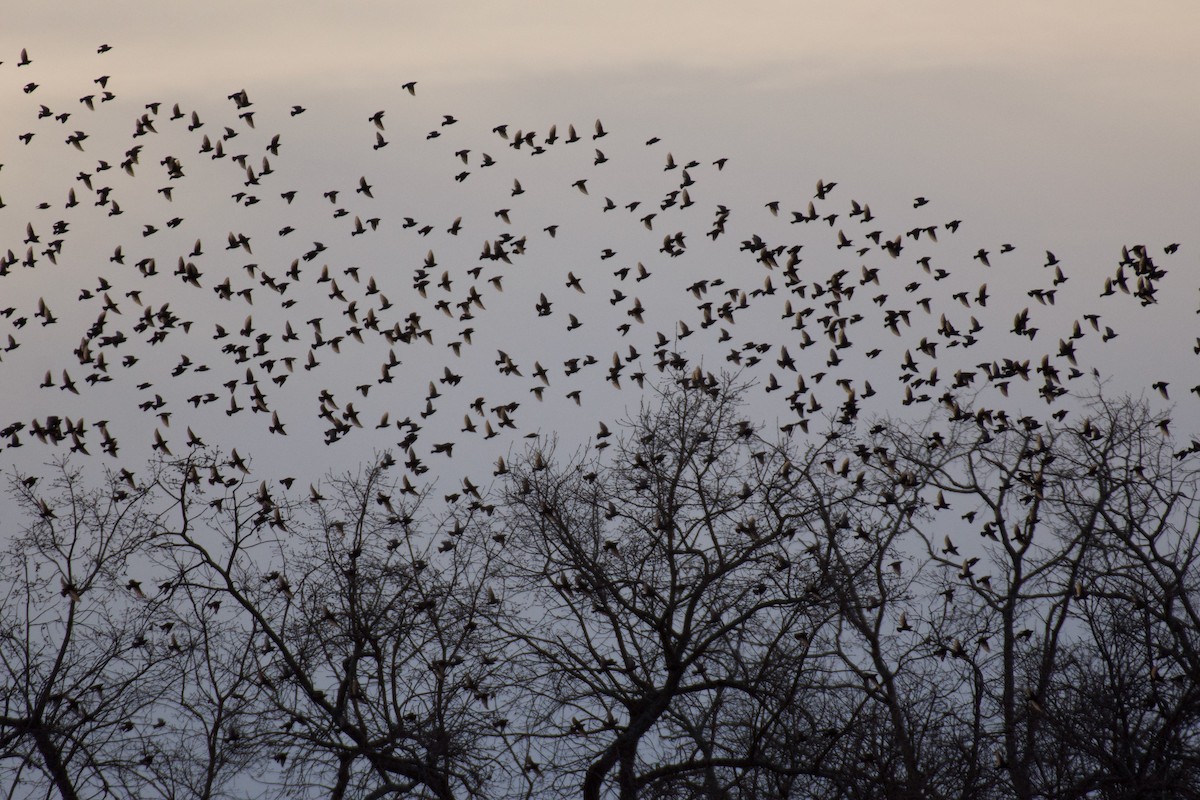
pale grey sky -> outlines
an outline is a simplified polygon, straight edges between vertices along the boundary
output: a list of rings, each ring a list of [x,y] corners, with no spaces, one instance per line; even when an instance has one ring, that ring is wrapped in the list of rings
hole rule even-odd
[[[137,246],[168,241],[170,230],[142,243],[140,226],[179,214],[188,218],[177,242],[186,251],[198,230],[232,265],[207,267],[214,282],[241,266],[218,245],[229,229],[253,230],[261,268],[280,273],[300,245],[274,236],[281,224],[311,223],[300,244],[339,237],[332,265],[401,263],[405,277],[429,248],[459,247],[444,266],[465,270],[484,235],[496,236],[490,211],[519,201],[507,191],[514,176],[528,184],[517,225],[558,222],[564,238],[530,247],[533,263],[555,275],[553,299],[564,314],[576,300],[562,293],[558,274],[615,241],[630,243],[613,265],[654,255],[661,232],[637,238],[595,208],[606,194],[653,204],[671,186],[658,168],[666,150],[706,165],[688,231],[698,241],[716,203],[729,203],[740,235],[775,225],[778,238],[800,232],[762,211],[768,200],[803,209],[818,178],[839,181],[837,200],[864,199],[898,231],[918,222],[910,200],[922,194],[939,221],[962,218],[970,238],[956,258],[1011,241],[1022,268],[988,273],[993,292],[1015,291],[1003,314],[1033,302],[1022,296],[1048,248],[1059,254],[1072,278],[1052,316],[1085,314],[1125,243],[1185,244],[1172,263],[1178,282],[1153,314],[1179,352],[1127,332],[1104,353],[1135,388],[1181,366],[1195,321],[1195,209],[1200,207],[1200,51],[1190,40],[1200,28],[1200,6],[1190,2],[1020,2],[992,4],[867,2],[343,3],[144,2],[27,4],[8,10],[0,42],[0,180],[2,249],[20,244],[33,201],[60,199],[76,172],[98,157],[49,146],[47,132],[26,148],[15,137],[35,124],[38,103],[73,112],[70,125],[109,125],[87,115],[76,99],[106,73],[121,105],[107,140],[120,144],[144,103],[157,100],[200,110],[214,133],[237,120],[225,95],[245,87],[265,123],[229,146],[282,130],[281,177],[317,198],[306,210],[155,204],[154,184],[131,180],[122,230],[94,214],[74,227],[97,232],[97,248],[105,258],[116,238]],[[571,121],[586,139],[570,160],[504,162],[460,185],[451,181],[456,147],[507,154],[490,129],[500,123],[539,131]],[[541,344],[557,367],[577,345],[525,318],[542,288],[527,267],[515,270],[492,306],[506,336],[533,335],[517,348],[526,378]],[[47,401],[81,404],[90,419],[124,413],[155,430],[116,388],[101,386],[85,402],[56,390],[9,393],[0,422],[45,411]],[[6,355],[3,367],[16,385],[38,384],[46,362],[58,365],[79,337],[78,326],[61,332],[20,330],[25,348]],[[349,240],[328,216],[319,191],[340,186],[350,213],[384,217],[380,238]],[[463,212],[473,227],[463,241],[399,239],[396,221],[410,215],[443,227]],[[49,279],[44,266],[5,277],[5,295],[21,305],[76,285]],[[261,419],[212,412],[196,423],[236,442],[261,433]],[[260,328],[283,325],[264,307],[213,306],[182,293],[174,302],[200,314],[255,315]],[[465,375],[496,379],[491,346],[450,363]],[[277,405],[294,430],[315,417],[312,384],[299,400]],[[535,427],[545,430],[574,425],[572,412],[547,403]],[[439,352],[419,369],[411,394],[419,399],[444,362]],[[371,152],[374,129],[365,117],[385,108],[389,149]],[[353,196],[354,180],[366,172],[378,177],[377,206]],[[626,393],[585,408],[585,425],[632,400]],[[448,404],[428,427],[455,434],[462,408]],[[373,350],[363,371],[347,367],[340,403],[378,362]],[[602,362],[633,340],[589,339]],[[423,140],[444,113],[461,120],[437,142]],[[588,174],[598,191],[584,201],[569,185]],[[377,393],[358,402],[377,419],[388,406]],[[609,172],[594,172],[592,144],[610,154]],[[153,144],[172,147],[195,138],[176,130]],[[177,419],[186,418],[188,388],[171,399]],[[599,143],[588,138],[596,116],[612,133]],[[527,379],[507,395],[533,406]],[[662,299],[657,307],[686,314],[686,299]],[[720,270],[734,248],[694,268]],[[750,289],[762,280],[750,271],[729,280]],[[439,319],[439,349],[458,332]],[[285,111],[295,102],[311,109],[294,120]],[[652,301],[659,290],[649,283],[633,289]],[[724,347],[708,356],[710,369],[723,365]],[[188,176],[196,185],[209,180],[199,164]],[[32,96],[19,91],[27,78],[42,85]],[[606,307],[607,285],[587,301]],[[14,67],[23,46],[35,63]],[[710,162],[728,156],[728,169],[717,174]],[[54,310],[69,313],[75,289]],[[657,150],[642,146],[651,135],[663,138]],[[399,86],[417,80],[416,98]]]

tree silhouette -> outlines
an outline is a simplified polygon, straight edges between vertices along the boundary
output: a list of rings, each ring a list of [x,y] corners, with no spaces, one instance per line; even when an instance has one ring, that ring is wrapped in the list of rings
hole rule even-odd
[[[127,486],[119,476],[111,475],[98,486],[90,487],[79,470],[61,462],[51,466],[51,477],[14,476],[9,492],[27,518],[23,531],[8,542],[1,562],[4,599],[0,607],[0,763],[11,786],[43,785],[65,799],[98,796],[124,788],[135,792],[155,770],[151,710],[171,692],[172,656],[162,651],[159,625],[165,606],[153,589],[125,571],[147,549],[158,523],[144,488]]]
[[[459,797],[888,797],[1195,796],[1200,782],[1195,746],[1200,722],[1196,567],[1200,478],[1194,449],[1172,450],[1159,416],[1138,400],[1095,398],[1081,421],[1019,418],[949,405],[922,420],[838,421],[799,440],[756,427],[746,416],[744,383],[675,372],[627,421],[601,429],[594,446],[562,458],[549,438],[496,465],[496,485],[434,497],[393,474],[392,456],[295,492],[253,479],[252,463],[204,448],[150,465],[143,483],[117,473],[90,491],[84,473],[60,463],[49,480],[18,476],[9,487],[27,521],[4,559],[4,713],[0,720],[1,765],[14,789],[73,798],[113,793],[216,798],[247,790],[292,796]]]
[[[787,450],[766,446],[741,412],[737,388],[683,382],[665,386],[654,405],[645,404],[611,448],[562,463],[539,447],[510,466],[499,521],[508,534],[496,554],[506,578],[506,596],[525,611],[507,618],[507,632],[532,674],[529,699],[530,773],[544,762],[573,777],[583,798],[599,798],[614,790],[620,797],[717,795],[796,771],[786,754],[759,746],[759,738],[776,735],[786,709],[778,707],[782,696],[765,688],[780,665],[802,662],[807,635],[830,612],[832,589],[812,554],[821,541],[806,528],[824,526],[802,480],[816,453],[791,456]]]
[[[338,797],[416,793],[441,798],[480,794],[494,757],[492,700],[502,683],[498,645],[481,624],[486,597],[480,585],[488,563],[475,558],[466,542],[460,549],[461,518],[445,519],[433,529],[423,531],[418,500],[406,496],[387,473],[389,458],[355,476],[332,477],[322,494],[313,486],[306,502],[273,497],[263,483],[254,488],[244,474],[218,481],[214,499],[190,475],[200,467],[229,467],[209,458],[207,464],[181,463],[160,486],[173,497],[181,516],[178,530],[164,534],[173,567],[190,591],[212,597],[205,606],[236,618],[225,637],[236,653],[253,655],[241,669],[252,685],[256,723],[240,735],[276,763],[279,782],[291,791],[314,791]]]

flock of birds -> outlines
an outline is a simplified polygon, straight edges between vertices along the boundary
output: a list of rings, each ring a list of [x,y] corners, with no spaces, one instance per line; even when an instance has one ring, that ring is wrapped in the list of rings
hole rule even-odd
[[[461,442],[536,436],[552,416],[590,408],[589,430],[629,402],[600,398],[605,386],[642,389],[662,375],[713,390],[723,369],[755,381],[786,434],[807,430],[812,420],[854,421],[870,402],[878,411],[964,405],[1028,386],[1024,402],[1055,404],[1103,358],[1102,346],[1119,336],[1117,301],[1153,307],[1178,245],[1128,246],[1106,274],[1077,276],[1049,250],[1036,260],[1033,285],[1018,285],[1013,244],[963,245],[966,222],[937,216],[935,203],[920,195],[893,215],[913,221],[891,224],[833,180],[817,180],[812,194],[736,207],[721,202],[723,182],[736,158],[677,158],[658,137],[633,142],[601,121],[530,128],[500,122],[474,140],[456,115],[425,113],[417,82],[402,83],[398,100],[412,106],[364,113],[348,125],[366,165],[330,185],[314,186],[310,161],[288,159],[314,113],[301,105],[264,104],[243,88],[226,95],[223,111],[205,113],[169,98],[127,101],[116,78],[101,73],[79,86],[42,86],[36,57],[23,49],[15,61],[0,62],[4,91],[20,92],[8,116],[24,128],[0,147],[0,161],[65,167],[75,174],[65,186],[0,186],[0,371],[28,353],[38,364],[29,386],[6,381],[9,409],[23,396],[37,413],[0,413],[0,452],[37,442],[86,455],[154,451],[176,457],[242,420],[265,437],[310,436],[316,425],[325,445],[347,440],[395,449],[413,478],[428,471],[431,459],[454,456]],[[1061,314],[1067,284],[1093,286],[1104,305],[1077,316]],[[397,162],[431,172],[397,187],[387,181]],[[233,448],[227,464],[245,470],[247,459]],[[1157,380],[1152,390],[1170,400],[1169,380]],[[461,214],[439,207],[463,198]]]

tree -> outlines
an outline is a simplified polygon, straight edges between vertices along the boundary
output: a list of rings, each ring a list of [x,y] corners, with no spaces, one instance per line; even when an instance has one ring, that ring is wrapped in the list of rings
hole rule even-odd
[[[252,701],[255,717],[248,729],[229,732],[261,753],[256,771],[272,760],[270,781],[289,794],[313,793],[338,797],[454,797],[482,795],[495,757],[492,702],[499,687],[501,660],[481,620],[487,597],[481,585],[488,562],[479,560],[461,533],[482,505],[432,521],[419,515],[420,498],[387,477],[391,459],[386,457],[358,475],[331,478],[324,495],[314,486],[306,502],[275,496],[265,482],[254,483],[232,463],[203,452],[165,472],[158,485],[179,512],[176,529],[164,534],[165,567],[174,572],[189,596],[203,598],[203,619],[219,612],[226,671],[251,684],[239,698]],[[214,498],[198,477],[203,470],[213,474]],[[210,619],[205,630],[218,631]]]
[[[213,798],[239,795],[365,797],[875,798],[1200,797],[1200,492],[1199,445],[1175,450],[1161,417],[1137,400],[1095,398],[1076,416],[1017,417],[949,402],[923,419],[836,420],[800,441],[756,427],[735,379],[676,374],[628,419],[600,430],[593,446],[563,458],[549,439],[496,466],[497,486],[434,494],[392,474],[391,456],[299,491],[253,478],[249,462],[199,447],[87,489],[85,474],[61,463],[50,480],[16,475],[10,486],[27,520],[2,562],[0,765],[14,796]]]
[[[137,795],[151,778],[154,758],[151,710],[171,691],[172,657],[157,646],[157,624],[162,618],[165,602],[133,575],[156,529],[157,520],[146,489],[109,474],[98,488],[89,489],[81,472],[59,461],[48,478],[14,474],[9,491],[26,515],[27,525],[9,541],[0,565],[4,599],[0,606],[0,761],[8,786],[17,789],[44,786],[66,800],[107,795],[118,790]]]
[[[819,447],[802,454],[765,444],[740,408],[741,388],[683,377],[643,406],[608,453],[606,429],[597,448],[559,464],[551,445],[539,445],[510,466],[499,523],[508,534],[497,554],[513,613],[500,619],[529,674],[526,770],[536,774],[552,763],[557,774],[543,779],[551,792],[597,798],[613,792],[621,797],[754,796],[806,769],[779,741],[791,739],[792,705],[804,696],[786,672],[803,664],[811,630],[822,626],[834,607],[834,591],[816,556],[830,530],[805,479],[822,452]]]
[[[1061,415],[1042,420],[950,406],[940,420],[880,426],[875,451],[885,455],[884,468],[905,476],[921,497],[910,519],[924,558],[916,564],[929,587],[922,621],[909,614],[925,644],[950,665],[928,676],[943,682],[957,674],[957,702],[935,725],[944,732],[956,730],[974,786],[961,787],[972,796],[986,795],[986,785],[1003,777],[1003,797],[1073,796],[1100,791],[1106,796],[1186,795],[1197,790],[1194,767],[1185,755],[1195,734],[1195,673],[1176,659],[1194,650],[1195,565],[1197,494],[1194,449],[1171,453],[1165,418],[1133,400],[1094,398],[1074,420]],[[1171,691],[1157,692],[1157,675],[1169,662],[1176,678]]]

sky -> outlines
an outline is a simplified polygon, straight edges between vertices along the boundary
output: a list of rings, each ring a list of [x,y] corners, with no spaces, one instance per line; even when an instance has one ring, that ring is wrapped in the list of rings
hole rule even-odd
[[[59,197],[96,154],[77,154],[42,134],[26,147],[15,138],[35,125],[38,104],[73,111],[66,133],[87,123],[95,141],[121,142],[146,102],[196,109],[215,133],[238,121],[227,95],[245,88],[262,121],[229,146],[253,140],[255,161],[271,131],[283,132],[283,156],[274,159],[301,197],[296,207],[267,202],[249,212],[215,203],[226,182],[188,150],[189,185],[170,209],[140,180],[129,181],[123,229],[96,211],[72,224],[105,257],[116,242],[165,246],[164,269],[203,232],[209,254],[205,289],[238,269],[218,241],[237,228],[252,235],[261,269],[279,275],[300,249],[274,231],[289,223],[303,243],[338,240],[334,272],[354,260],[366,275],[393,261],[410,271],[432,247],[459,282],[500,206],[512,205],[531,232],[529,265],[513,269],[479,325],[490,341],[449,362],[441,355],[460,327],[436,324],[438,355],[405,355],[404,388],[380,387],[357,403],[374,422],[387,410],[400,419],[424,408],[425,387],[448,362],[464,379],[424,424],[433,441],[455,437],[463,407],[473,396],[518,397],[530,409],[529,380],[515,388],[497,376],[493,352],[509,343],[524,372],[593,350],[602,361],[634,340],[610,333],[626,307],[599,301],[614,287],[606,272],[589,298],[597,316],[582,350],[556,326],[575,298],[557,282],[568,269],[600,271],[594,254],[620,241],[613,267],[654,255],[665,229],[647,233],[595,208],[603,196],[649,203],[679,180],[661,170],[665,151],[699,162],[695,194],[705,216],[679,223],[698,241],[717,202],[732,208],[740,231],[796,231],[763,210],[768,201],[803,209],[817,180],[836,181],[841,205],[856,197],[903,228],[927,221],[911,202],[925,196],[939,223],[961,217],[968,239],[949,252],[968,265],[976,247],[1016,246],[1008,265],[987,275],[993,294],[1015,291],[1004,317],[1033,301],[1021,297],[1052,249],[1071,277],[1043,326],[1094,310],[1095,288],[1113,271],[1122,245],[1182,243],[1152,325],[1129,322],[1100,359],[1131,392],[1180,372],[1173,401],[1187,404],[1185,393],[1196,308],[1195,209],[1200,207],[1200,51],[1191,40],[1200,28],[1200,6],[1190,2],[1016,2],[1001,4],[863,2],[345,3],[142,2],[26,4],[6,11],[0,60],[0,251],[21,243],[34,201]],[[183,420],[224,446],[252,447],[273,470],[354,463],[365,450],[313,446],[317,389],[334,389],[341,410],[387,348],[331,359],[272,403],[291,427],[286,448],[250,415],[192,414],[185,398],[207,379],[189,372],[187,389],[155,377],[175,411],[174,428],[132,408],[148,391],[104,385],[76,400],[58,389],[37,391],[44,367],[71,368],[70,353],[92,313],[74,308],[79,283],[64,263],[61,281],[43,266],[6,277],[0,306],[32,307],[41,296],[72,325],[15,331],[24,346],[3,356],[8,389],[0,403],[0,424],[46,412],[48,396],[69,415],[125,419],[127,454],[142,452],[156,429],[181,449]],[[638,396],[588,387],[582,413],[562,401],[563,381],[551,380],[558,400],[523,416],[520,432],[590,432],[598,418],[619,416]],[[518,162],[491,130],[499,124],[539,132],[572,121],[586,140],[573,155]],[[239,325],[248,311],[278,335],[279,311],[237,307],[157,281],[158,299],[193,314],[199,327]],[[659,266],[659,279],[631,290],[671,327],[689,306],[665,286],[667,266]],[[319,193],[337,185],[351,218],[383,217],[380,236],[347,239],[343,222],[330,219]],[[108,73],[120,112],[86,115],[76,99]],[[738,255],[735,242],[687,263],[696,275],[718,276]],[[431,239],[403,238],[395,223],[405,215],[439,226]],[[372,152],[375,129],[366,117],[384,108],[388,148]],[[203,345],[189,344],[146,360],[202,359]],[[470,147],[472,177],[456,184],[455,150]],[[173,154],[195,139],[176,127],[158,139]],[[354,193],[357,178],[370,173],[376,186],[374,205]],[[438,236],[457,214],[466,218],[465,241]],[[555,314],[538,320],[532,305],[540,292],[552,295]],[[569,185],[587,174],[596,190],[585,198]],[[548,222],[562,226],[554,242],[533,237]],[[480,151],[503,161],[492,173],[477,167]],[[758,286],[761,275],[733,271],[730,282]],[[394,448],[396,438],[377,434],[362,445]],[[602,145],[610,162],[600,174],[591,150]],[[590,140],[593,119],[603,119],[607,138]],[[188,221],[176,232],[161,223],[176,212]],[[725,348],[706,355],[708,368],[720,367]],[[137,234],[150,221],[161,229],[152,240]],[[384,389],[409,393],[391,403],[379,399]],[[508,194],[514,177],[527,186],[523,197]],[[214,373],[236,374],[212,355]],[[292,103],[309,109],[299,118],[286,115]],[[27,79],[42,84],[33,94],[20,91]],[[34,63],[17,68],[21,47]],[[400,87],[416,80],[415,97]]]

